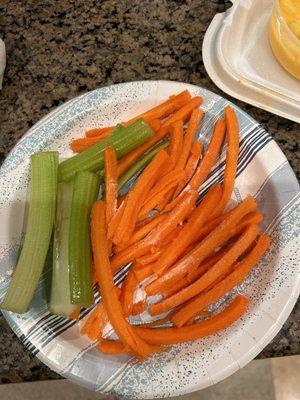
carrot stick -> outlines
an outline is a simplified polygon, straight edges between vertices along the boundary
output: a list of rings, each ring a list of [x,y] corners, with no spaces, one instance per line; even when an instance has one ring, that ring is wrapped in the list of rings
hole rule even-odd
[[[157,118],[149,120],[147,122],[151,129],[155,132],[156,132],[160,129],[161,125],[161,121]]]
[[[176,293],[183,288],[189,285],[201,277],[204,273],[224,256],[226,250],[222,249],[210,256],[205,259],[200,265],[189,271],[189,273],[182,278],[168,287],[163,288],[161,292],[164,298],[166,298]]]
[[[87,335],[90,339],[91,340],[98,340],[99,338],[102,334],[104,328],[107,322],[107,315],[102,302],[98,305],[97,305],[91,313],[81,329],[81,333]]]
[[[184,122],[188,120],[194,108],[196,108],[202,103],[202,99],[199,97],[195,97],[186,104],[167,119],[164,122],[159,130],[151,139],[140,146],[122,158],[119,163],[118,168],[118,176],[122,176],[125,171],[142,155],[165,137],[169,133],[171,125],[178,120],[182,120]]]
[[[174,200],[182,190],[188,183],[194,174],[201,158],[202,150],[202,144],[199,142],[193,142],[191,146],[191,151],[184,170],[186,173],[186,179],[179,183],[173,196]]]
[[[150,263],[146,265],[142,265],[141,268],[133,270],[136,278],[138,282],[141,282],[152,275],[153,274],[152,267],[153,263]]]
[[[159,348],[148,345],[144,340],[140,338],[127,321],[117,294],[114,289],[115,285],[114,286],[113,276],[109,259],[109,255],[108,242],[106,234],[105,207],[105,203],[101,201],[98,201],[93,204],[91,219],[91,238],[94,261],[103,302],[106,311],[110,322],[121,342],[131,350],[138,358],[142,359],[150,354],[159,350]]]
[[[113,237],[113,242],[118,245],[128,240],[131,236],[134,230],[138,215],[140,209],[144,200],[159,176],[160,171],[169,161],[169,157],[164,150],[160,150],[153,159],[140,176],[133,189],[129,192],[122,217]]]
[[[127,317],[131,315],[133,306],[133,297],[138,283],[132,270],[132,268],[128,273],[122,286],[121,295],[121,302],[124,314]]]
[[[221,276],[231,271],[231,266],[237,259],[248,247],[255,239],[259,232],[259,227],[256,225],[251,225],[223,257],[201,277],[189,286],[181,290],[181,291],[158,303],[151,305],[150,310],[149,309],[150,315],[156,315],[169,310],[181,304],[195,296],[204,290]]]
[[[111,127],[98,128],[92,129],[85,132],[86,137],[98,137],[108,133],[110,134],[114,130],[115,126],[109,126]]]
[[[224,208],[225,208],[229,201],[230,200],[234,185],[236,175],[238,159],[239,149],[239,130],[237,117],[234,110],[230,107],[225,107],[226,132],[227,146],[225,167],[223,187],[223,194],[219,206],[215,212],[217,214]]]
[[[151,119],[159,119],[164,118],[173,113],[181,108],[186,104],[190,102],[191,98],[190,93],[186,90],[173,97],[171,97],[166,101],[162,103],[135,117],[127,122],[128,124],[132,123],[136,120],[142,118],[150,120]]]
[[[196,267],[217,248],[221,246],[231,237],[236,225],[241,219],[245,215],[256,208],[256,203],[254,199],[249,196],[231,212],[227,218],[220,224],[203,240],[188,254],[180,260],[170,269],[163,275],[154,281],[145,288],[148,295],[159,293],[162,287],[171,285],[174,282],[180,279],[188,273],[188,271]]]
[[[205,154],[195,173],[189,183],[183,191],[166,207],[166,211],[173,209],[182,199],[182,197],[186,191],[193,190],[198,190],[206,179],[211,169],[215,163],[219,154],[223,141],[226,127],[224,119],[219,119],[215,125],[213,135],[211,141]]]
[[[116,212],[113,216],[111,220],[108,225],[107,234],[108,239],[112,239],[113,236],[122,218],[124,211],[126,203],[126,198],[121,205],[119,207]]]
[[[171,126],[170,139],[169,149],[168,150],[171,160],[170,170],[174,169],[177,164],[178,161],[182,150],[183,142],[183,124],[182,120],[178,120],[180,121],[177,121]]]
[[[184,137],[182,150],[178,162],[177,167],[183,169],[185,168],[191,149],[192,143],[197,132],[198,127],[204,114],[203,110],[198,109],[194,109],[191,116],[186,133]]]
[[[119,341],[105,339],[105,340],[100,341],[97,347],[102,353],[110,355],[123,354],[127,354],[129,349],[121,342]]]
[[[149,201],[152,196],[153,196],[161,192],[161,190],[171,183],[179,181],[186,178],[186,172],[182,169],[174,169],[176,170],[172,170],[161,177],[158,181],[154,186],[149,194]]]
[[[77,320],[78,320],[80,313],[80,309],[78,308],[79,309],[75,309],[70,315],[70,317],[71,319],[76,321]]]
[[[158,260],[158,259],[161,255],[162,254],[162,250],[159,250],[155,252],[154,253],[150,252],[137,259],[137,262],[142,265],[146,265],[153,262]]]
[[[178,328],[162,328],[150,329],[135,327],[134,330],[145,340],[149,343],[159,345],[168,345],[186,342],[186,341],[195,340],[205,337],[228,327],[238,320],[247,310],[249,302],[246,297],[237,295],[230,305],[225,308],[222,312],[208,319],[186,327]]]
[[[115,150],[110,147],[106,147],[104,153],[105,180],[105,191],[106,213],[106,220],[108,225],[115,214],[117,210],[117,189],[118,185],[117,168],[117,159]]]
[[[151,210],[155,209],[156,205],[160,202],[169,191],[173,189],[177,186],[178,182],[174,181],[169,182],[164,188],[161,189],[161,191],[153,195],[145,202],[140,211],[138,215],[138,219],[141,220],[147,217],[147,216]],[[182,177],[186,176],[185,175],[185,173],[182,169],[181,174]]]
[[[167,215],[159,215],[154,218],[144,225],[140,227],[137,227],[133,234],[128,242],[128,246],[137,242],[142,239],[167,218]]]
[[[142,313],[146,310],[147,306],[147,301],[143,300],[134,304],[132,309],[132,313],[131,313],[133,316],[138,315]]]
[[[208,192],[200,204],[198,208],[195,209],[189,220],[176,238],[176,241],[171,242],[170,244],[153,267],[153,272],[159,276],[173,264],[180,256],[183,252],[193,241],[198,231],[210,217],[212,213],[219,201],[222,193],[220,185],[214,185]]]
[[[231,290],[234,287],[242,282],[261,258],[270,245],[271,241],[270,237],[266,236],[261,236],[254,248],[239,265],[239,267],[232,272],[224,279],[218,283],[209,291],[204,294],[200,294],[185,305],[172,317],[172,322],[178,327],[183,326],[187,321],[195,316],[201,311]]]
[[[143,239],[139,242],[132,245],[120,252],[113,256],[111,260],[111,264],[114,272],[115,271],[124,264],[134,260],[139,257],[145,254],[153,247],[159,243],[171,232],[180,224],[184,221],[187,216],[193,211],[194,206],[197,196],[197,192],[192,192],[187,194],[179,206],[174,210],[168,214],[167,218]]]
[[[110,135],[110,133],[105,133],[107,134],[102,134],[101,136],[91,137],[81,138],[72,140],[70,144],[70,147],[72,151],[79,153],[85,150],[99,142]]]

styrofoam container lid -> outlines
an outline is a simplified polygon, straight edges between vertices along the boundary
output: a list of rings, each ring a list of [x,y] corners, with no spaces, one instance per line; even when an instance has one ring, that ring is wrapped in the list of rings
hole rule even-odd
[[[205,67],[210,77],[218,87],[233,97],[294,121],[300,122],[300,81],[293,77],[283,69],[274,56],[271,49],[268,38],[268,22],[272,12],[273,0],[232,0],[233,6],[224,13],[216,15],[210,25],[205,35],[203,45],[203,58]]]

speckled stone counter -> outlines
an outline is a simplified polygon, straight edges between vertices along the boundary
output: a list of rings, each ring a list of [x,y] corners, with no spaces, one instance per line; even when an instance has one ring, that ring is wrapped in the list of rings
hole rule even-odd
[[[0,96],[0,156],[1,162],[14,145],[31,126],[56,106],[84,92],[112,83],[145,79],[168,79],[188,82],[205,87],[226,97],[210,80],[203,66],[201,50],[204,33],[215,14],[226,10],[232,3],[221,0],[176,0],[109,0],[105,1],[79,0],[58,1],[52,0],[1,0],[0,5],[0,36],[5,40],[7,51],[7,67]],[[29,355],[0,315],[0,379],[1,383],[40,380],[59,377],[34,358]],[[300,128],[297,124],[256,108],[234,100],[240,106],[264,126],[276,140],[295,170],[299,174],[299,154],[297,150],[300,140]],[[259,357],[272,357],[300,353],[300,307],[299,302],[279,334],[263,351]]]

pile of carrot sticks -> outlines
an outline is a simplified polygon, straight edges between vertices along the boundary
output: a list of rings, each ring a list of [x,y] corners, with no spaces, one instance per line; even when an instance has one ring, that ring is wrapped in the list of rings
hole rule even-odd
[[[109,147],[105,149],[105,198],[93,204],[91,219],[91,237],[95,278],[103,301],[92,311],[84,322],[81,332],[93,340],[98,340],[98,349],[107,354],[118,354],[125,353],[143,359],[151,354],[166,350],[165,346],[201,338],[228,327],[244,314],[249,304],[248,298],[241,295],[236,296],[231,303],[214,314],[210,310],[210,306],[244,280],[259,261],[270,245],[270,237],[261,234],[259,224],[263,218],[253,197],[249,196],[232,208],[228,208],[235,182],[239,150],[239,132],[237,116],[231,107],[226,107],[222,118],[215,123],[210,142],[205,152],[201,143],[196,139],[204,113],[199,107],[202,102],[200,97],[192,98],[188,91],[184,91],[156,107],[123,124],[129,124],[142,117],[156,133],[151,139],[119,160],[113,148]],[[170,138],[168,147],[159,151],[137,179],[133,188],[123,197],[118,199],[118,178],[146,152],[167,136]],[[199,191],[218,159],[224,145],[226,149],[224,177],[222,183],[211,186],[199,202]],[[114,127],[89,130],[85,138],[71,142],[73,151],[81,151],[110,135]],[[130,324],[130,317],[145,312],[157,319],[138,327]],[[113,276],[126,263],[132,263],[128,273],[120,288],[115,286]],[[103,337],[103,329],[109,321],[119,339],[111,340]],[[143,301],[135,302],[135,294],[139,287],[143,289],[144,297]],[[159,300],[153,304],[153,295]]]

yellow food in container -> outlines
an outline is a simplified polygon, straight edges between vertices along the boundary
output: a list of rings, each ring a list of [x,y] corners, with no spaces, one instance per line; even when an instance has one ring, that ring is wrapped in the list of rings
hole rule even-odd
[[[269,26],[269,39],[272,50],[275,56],[282,66],[291,74],[295,77],[300,80],[300,0],[275,0],[275,3]]]

